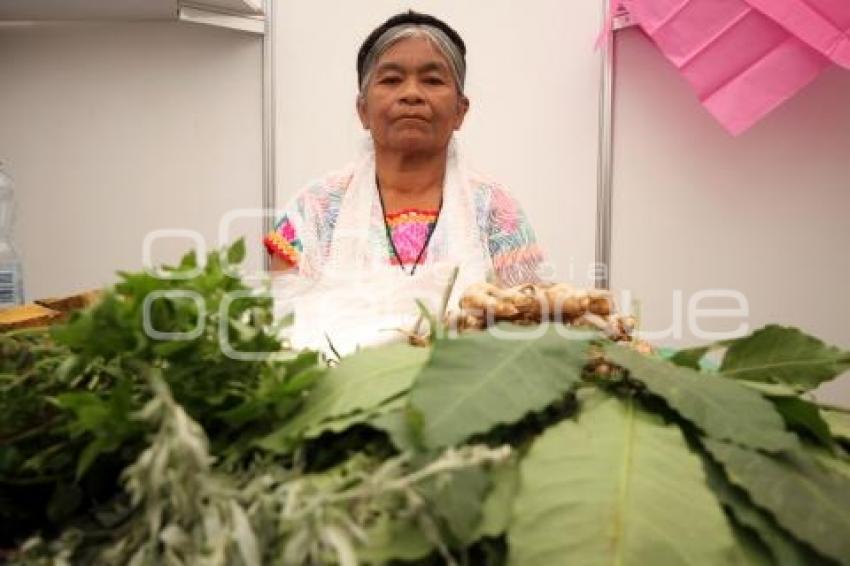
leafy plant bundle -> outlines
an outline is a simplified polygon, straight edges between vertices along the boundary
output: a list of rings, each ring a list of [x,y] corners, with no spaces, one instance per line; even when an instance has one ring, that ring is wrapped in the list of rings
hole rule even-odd
[[[0,517],[7,560],[23,564],[461,564],[541,566],[569,564],[817,564],[850,564],[850,412],[818,405],[807,392],[850,367],[850,354],[791,328],[770,325],[745,338],[678,352],[670,359],[641,354],[598,333],[570,331],[554,325],[497,328],[455,337],[437,337],[428,349],[399,344],[359,351],[329,369],[315,353],[283,351],[272,321],[270,300],[252,293],[222,267],[240,261],[245,249],[239,244],[209,256],[202,270],[191,254],[169,273],[194,275],[182,280],[130,273],[96,305],[49,331],[19,331],[0,336]],[[723,357],[717,370],[699,369],[712,350]],[[146,326],[181,339],[152,339]],[[231,352],[267,352],[245,362]],[[190,290],[203,302],[163,291]]]

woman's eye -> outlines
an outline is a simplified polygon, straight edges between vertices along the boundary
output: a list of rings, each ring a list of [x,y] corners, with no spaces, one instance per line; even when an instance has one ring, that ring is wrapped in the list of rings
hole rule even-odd
[[[396,84],[400,82],[400,77],[396,76],[388,76],[380,79],[379,82],[381,84]]]
[[[426,84],[437,85],[441,85],[445,83],[445,82],[442,78],[438,77],[427,77],[425,80]]]

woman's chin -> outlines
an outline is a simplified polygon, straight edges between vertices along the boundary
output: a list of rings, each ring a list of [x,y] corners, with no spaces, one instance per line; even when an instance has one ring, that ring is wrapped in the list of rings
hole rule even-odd
[[[386,144],[385,148],[393,151],[405,153],[430,153],[445,149],[445,144],[441,145],[435,140],[429,136],[417,135],[413,134],[409,135],[398,136],[391,140]]]

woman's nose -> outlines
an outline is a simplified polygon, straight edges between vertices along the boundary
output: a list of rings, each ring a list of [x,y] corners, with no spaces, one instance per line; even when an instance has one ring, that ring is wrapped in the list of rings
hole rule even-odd
[[[424,100],[420,86],[418,81],[414,79],[409,79],[404,82],[400,96],[401,101],[408,104],[413,104],[420,103]]]

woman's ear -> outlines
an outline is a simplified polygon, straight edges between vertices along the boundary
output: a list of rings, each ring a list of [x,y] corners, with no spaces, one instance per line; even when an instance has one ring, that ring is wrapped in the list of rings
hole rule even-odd
[[[459,130],[464,120],[466,114],[469,109],[470,103],[469,99],[464,95],[460,95],[458,99],[458,112],[454,128],[455,130]]]
[[[369,130],[368,117],[366,110],[366,104],[365,97],[359,94],[358,94],[356,98],[356,108],[359,118],[364,129]]]

